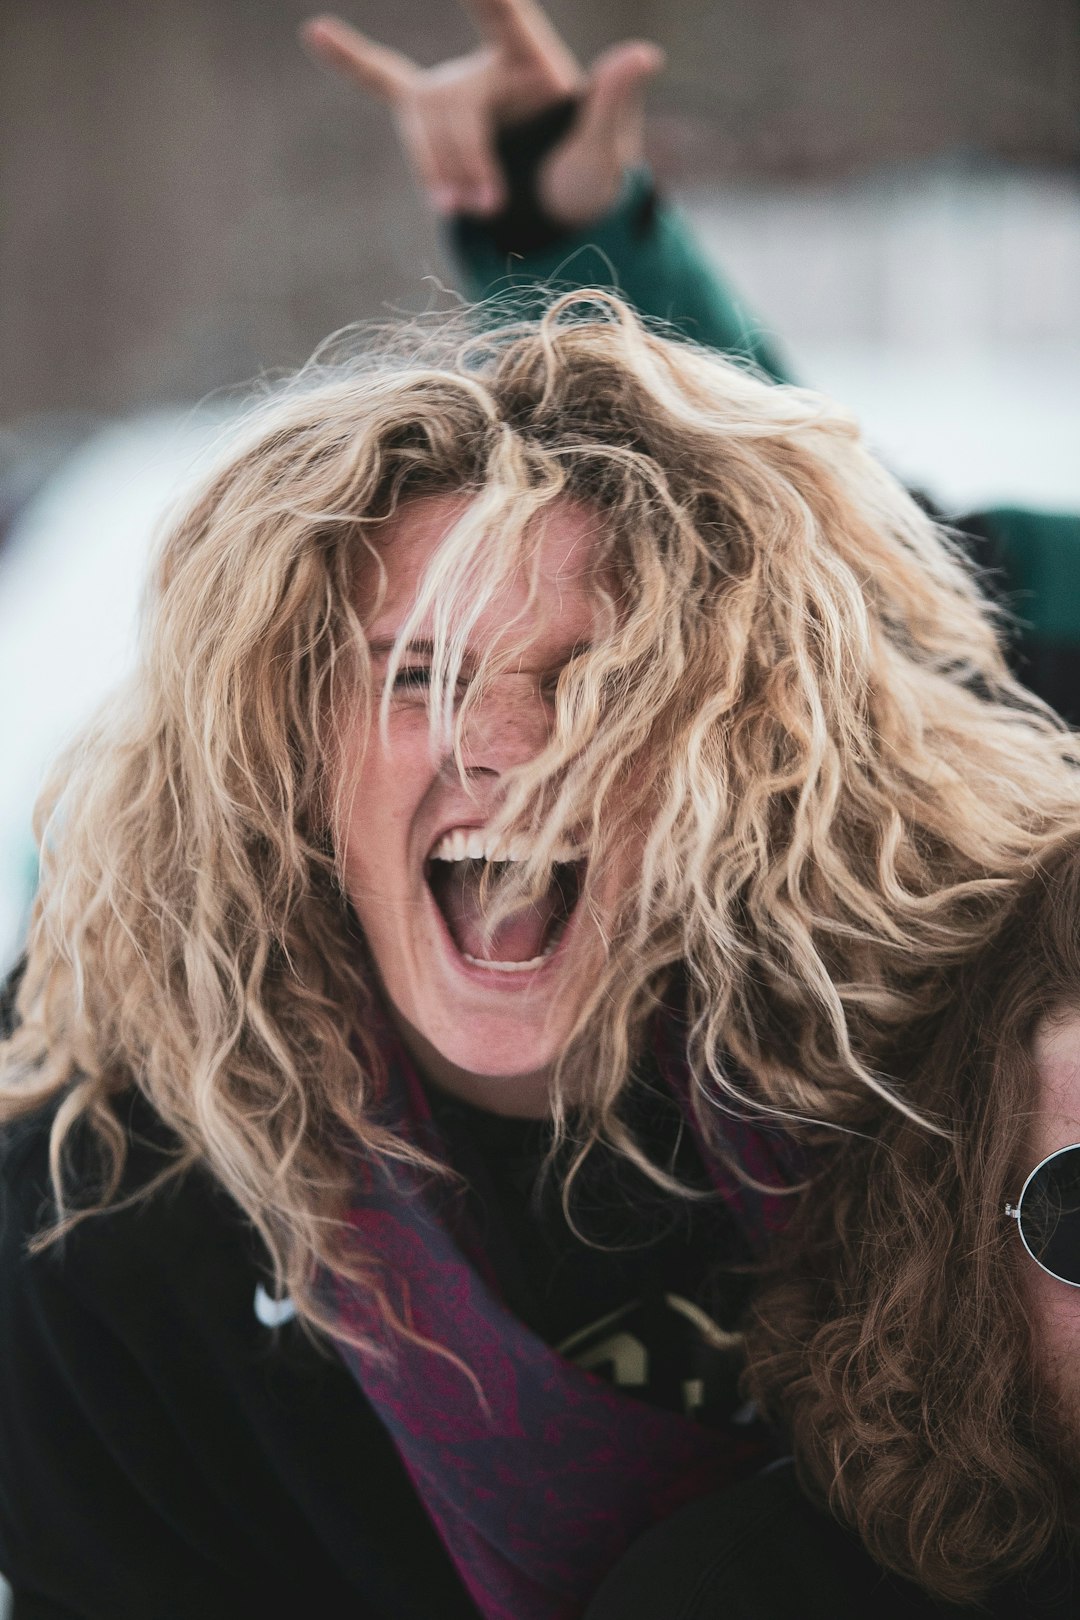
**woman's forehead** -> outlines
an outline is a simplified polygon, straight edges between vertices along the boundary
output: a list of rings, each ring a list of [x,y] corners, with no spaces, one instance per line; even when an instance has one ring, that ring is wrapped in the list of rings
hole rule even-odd
[[[496,642],[513,619],[515,639],[524,631],[539,638],[578,644],[591,636],[597,607],[596,581],[602,521],[596,511],[567,499],[544,509],[535,520],[535,594],[529,604],[529,580],[522,570],[493,598],[476,625],[476,634],[487,641]],[[385,592],[376,617],[367,629],[370,644],[392,641],[413,605],[424,573],[447,536],[472,503],[470,497],[457,494],[421,496],[406,502],[380,529],[375,539],[385,571]],[[374,559],[367,559],[361,569],[361,588],[364,595],[378,572]],[[420,626],[416,634],[422,638],[426,627]]]

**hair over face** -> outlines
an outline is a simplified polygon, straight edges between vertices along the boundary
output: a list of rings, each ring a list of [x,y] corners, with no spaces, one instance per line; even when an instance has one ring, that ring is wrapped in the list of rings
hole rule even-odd
[[[93,1127],[111,1166],[103,1197],[118,1185],[124,1141],[110,1101],[135,1084],[183,1142],[181,1165],[205,1161],[258,1225],[301,1309],[318,1318],[310,1283],[319,1260],[344,1265],[338,1221],[356,1152],[423,1157],[375,1117],[383,1066],[370,1028],[376,983],[344,897],[334,833],[342,810],[332,771],[341,725],[364,713],[376,726],[396,665],[376,693],[364,631],[379,603],[358,599],[360,565],[378,560],[378,526],[416,495],[455,490],[472,497],[430,566],[398,651],[426,612],[433,616],[432,746],[457,748],[472,704],[513,656],[513,639],[459,680],[469,628],[506,580],[534,566],[537,525],[554,503],[571,500],[596,512],[597,590],[606,630],[562,672],[548,747],[507,778],[497,828],[527,829],[537,840],[517,882],[540,891],[562,836],[584,830],[590,850],[584,904],[621,839],[641,840],[640,882],[627,897],[563,1061],[581,1077],[583,1119],[632,1151],[616,1112],[641,1029],[679,964],[685,972],[697,1107],[749,1106],[832,1120],[859,1120],[884,1095],[901,1110],[911,1105],[878,1072],[896,1029],[942,1003],[949,969],[977,948],[1032,857],[1080,816],[1073,737],[1009,677],[992,613],[952,543],[865,450],[852,419],[815,393],[768,384],[712,353],[649,332],[619,300],[601,294],[563,298],[544,317],[475,336],[458,321],[372,343],[348,359],[313,365],[263,405],[163,540],[136,675],[58,767],[38,812],[43,874],[20,997],[21,1026],[5,1052],[4,1117],[59,1096],[53,1168],[59,1186],[68,1134],[79,1119]]]

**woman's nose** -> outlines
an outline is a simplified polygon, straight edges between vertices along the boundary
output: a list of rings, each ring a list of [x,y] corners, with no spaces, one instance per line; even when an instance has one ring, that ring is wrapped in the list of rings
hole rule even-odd
[[[549,740],[553,718],[553,706],[535,675],[505,674],[496,678],[495,684],[480,697],[466,718],[463,733],[463,762],[467,768],[498,772],[529,761],[539,753]]]

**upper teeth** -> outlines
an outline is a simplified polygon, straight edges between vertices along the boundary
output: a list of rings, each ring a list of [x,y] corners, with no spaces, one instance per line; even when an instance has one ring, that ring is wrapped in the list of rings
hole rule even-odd
[[[527,842],[517,839],[508,841],[497,838],[482,828],[457,828],[445,833],[430,853],[430,859],[451,862],[469,859],[517,862],[527,860],[529,851]],[[566,848],[555,853],[555,860],[563,862],[578,859],[577,852]]]
[[[518,841],[508,842],[497,839],[481,828],[463,829],[451,829],[442,837],[431,853],[431,859],[453,862],[468,859],[484,859],[490,861],[519,861],[525,858],[524,845]]]

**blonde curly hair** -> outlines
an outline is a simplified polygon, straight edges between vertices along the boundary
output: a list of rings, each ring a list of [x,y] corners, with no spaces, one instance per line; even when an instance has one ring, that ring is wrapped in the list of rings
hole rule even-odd
[[[585,905],[621,837],[644,836],[640,882],[624,904],[555,1079],[557,1117],[569,1066],[581,1077],[581,1118],[634,1154],[617,1108],[645,1023],[677,968],[686,973],[695,1102],[707,1123],[728,1105],[857,1124],[872,1103],[911,1106],[878,1067],[893,1032],[944,998],[948,968],[975,950],[1033,854],[1080,818],[1073,736],[1010,678],[993,616],[958,549],[868,453],[851,418],[817,394],[769,384],[712,353],[649,331],[613,296],[571,294],[539,320],[511,322],[477,337],[458,319],[369,341],[354,355],[320,360],[257,408],[232,450],[167,532],[155,572],[137,673],[59,765],[38,811],[43,871],[19,1001],[21,1025],[3,1051],[2,1119],[55,1101],[51,1164],[63,1219],[66,1147],[80,1121],[106,1154],[93,1208],[117,1194],[125,1151],[114,1099],[138,1086],[181,1144],[172,1172],[204,1162],[258,1227],[303,1315],[323,1321],[313,1281],[322,1263],[372,1278],[374,1258],[346,1254],[340,1217],[358,1153],[423,1159],[375,1109],[386,1076],[371,1024],[376,987],[342,889],[333,765],[343,715],[380,714],[364,631],[379,603],[358,600],[357,576],[379,526],[415,494],[457,490],[474,496],[433,560],[397,652],[427,609],[435,616],[431,733],[457,745],[472,702],[503,664],[483,659],[455,704],[467,630],[507,579],[534,566],[537,519],[554,501],[575,500],[597,512],[598,586],[606,630],[562,672],[550,744],[508,778],[498,828],[529,828],[538,841],[517,882],[540,889],[564,830],[585,823],[590,835]]]

